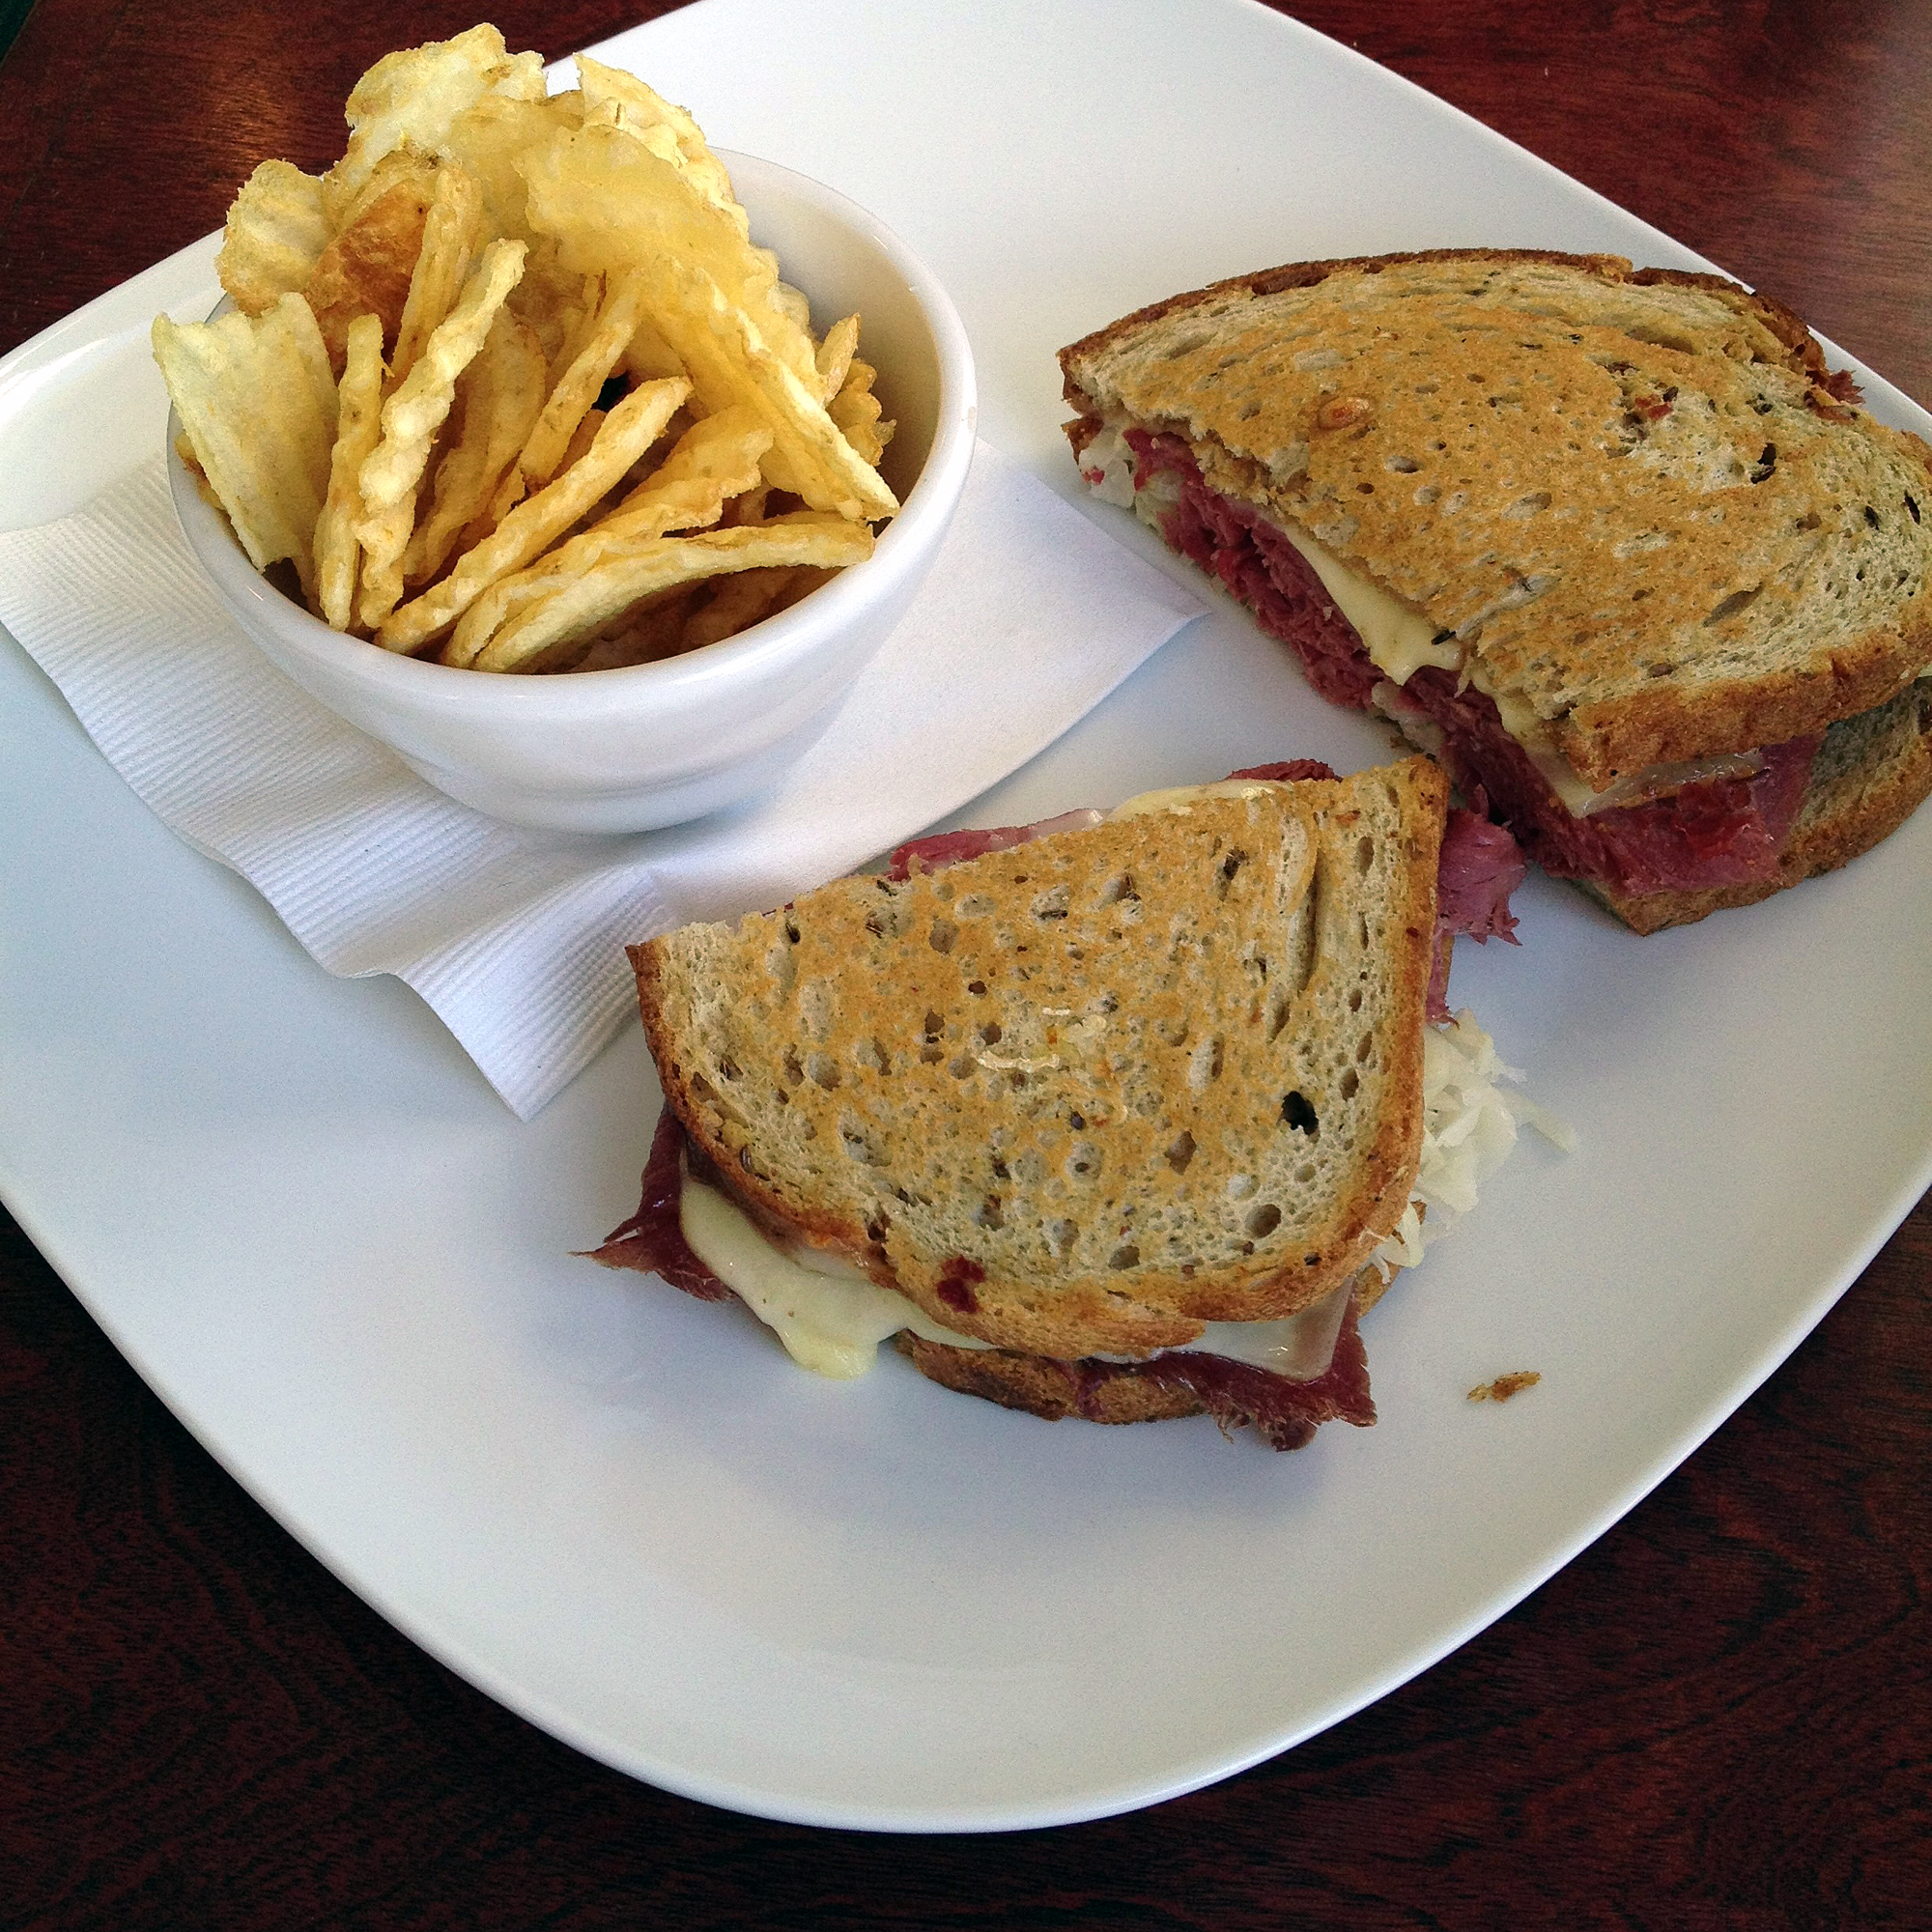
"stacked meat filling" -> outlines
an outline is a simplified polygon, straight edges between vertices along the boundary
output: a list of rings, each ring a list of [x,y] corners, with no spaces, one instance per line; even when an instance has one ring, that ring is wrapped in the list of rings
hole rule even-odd
[[[1669,795],[1579,815],[1572,812],[1503,722],[1492,697],[1436,666],[1421,666],[1399,686],[1385,678],[1295,544],[1258,513],[1208,486],[1185,441],[1138,428],[1123,432],[1134,458],[1136,497],[1157,477],[1172,477],[1158,493],[1156,522],[1171,546],[1217,579],[1251,611],[1263,629],[1294,650],[1311,684],[1325,699],[1352,708],[1380,710],[1438,758],[1464,795],[1512,830],[1528,855],[1553,876],[1588,879],[1620,894],[1638,895],[1747,884],[1776,877],[1778,853],[1803,799],[1820,738],[1809,735],[1741,757],[1730,771],[1682,784]]]

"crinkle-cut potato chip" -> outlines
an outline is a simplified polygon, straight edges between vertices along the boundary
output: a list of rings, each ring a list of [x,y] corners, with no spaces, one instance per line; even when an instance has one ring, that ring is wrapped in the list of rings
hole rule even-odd
[[[666,99],[639,78],[579,54],[576,61],[583,124],[611,126],[637,139],[674,168],[696,192],[725,213],[742,237],[749,233],[749,219],[738,203],[726,170],[713,156],[695,118],[686,109]]]
[[[644,537],[713,525],[723,516],[726,503],[759,488],[761,459],[771,443],[771,435],[753,411],[740,406],[700,420],[680,438],[660,465],[582,537]]]
[[[359,484],[372,513],[387,508],[418,484],[436,437],[453,404],[455,381],[477,353],[521,272],[525,245],[500,239],[490,243],[449,313],[430,336],[417,362],[388,395],[383,409],[383,438],[364,466]]]
[[[392,382],[400,384],[413,367],[430,336],[447,318],[467,281],[485,240],[481,191],[473,177],[454,162],[437,167],[418,251],[390,357]]]
[[[413,652],[456,620],[491,584],[522,568],[592,509],[655,440],[688,393],[689,385],[678,380],[634,389],[603,420],[587,452],[544,489],[516,507],[482,543],[460,556],[448,576],[387,618],[377,638],[385,649]]]
[[[362,549],[355,532],[364,511],[358,481],[361,466],[375,446],[379,435],[384,370],[382,319],[373,313],[358,317],[348,328],[344,370],[338,387],[338,418],[326,499],[315,528],[316,604],[325,621],[337,631],[349,631],[353,619]]]
[[[313,313],[300,296],[290,293],[256,317],[236,311],[208,323],[177,325],[163,315],[152,327],[153,350],[198,463],[255,568],[261,571],[285,558],[294,562],[305,595],[314,598],[313,532],[326,497],[337,414],[335,380]]]
[[[858,454],[815,394],[780,360],[767,353],[752,317],[729,302],[714,281],[694,264],[671,259],[660,261],[654,320],[686,365],[699,396],[715,411],[736,404],[752,407],[774,435],[774,444],[763,465],[769,482],[801,497],[810,508],[855,520],[885,518],[897,512],[897,500],[877,471]]]
[[[463,533],[482,515],[499,480],[527,439],[545,401],[547,367],[542,346],[534,330],[507,307],[498,311],[482,349],[458,380],[454,414],[460,418],[457,438],[437,464],[429,514],[416,526],[402,562],[407,585],[425,584],[440,571]]]
[[[871,387],[877,372],[868,364],[854,357],[842,385],[827,412],[861,460],[868,465],[876,466],[896,426],[894,422],[881,420],[882,408]]]
[[[344,113],[352,132],[345,155],[328,175],[335,185],[353,192],[379,160],[406,143],[426,154],[440,153],[456,119],[488,94],[539,102],[548,95],[541,57],[532,51],[511,56],[497,28],[481,23],[448,41],[392,52],[368,69],[350,95]]]
[[[360,202],[324,248],[305,291],[335,366],[341,366],[349,325],[359,315],[372,312],[382,317],[385,341],[394,342],[401,325],[421,248],[433,187],[434,168],[410,156],[407,165],[389,168],[371,182],[374,192]]]
[[[225,294],[242,313],[254,315],[273,306],[283,294],[305,292],[330,237],[324,213],[322,183],[284,159],[260,162],[238,194],[226,216],[223,243],[217,257],[217,275]]]
[[[861,320],[855,313],[833,325],[820,342],[815,359],[821,400],[830,405],[843,386],[857,345]]]
[[[723,292],[727,302],[747,311],[765,349],[802,381],[815,379],[815,344],[775,292],[779,282],[774,257],[746,241],[743,211],[733,202],[734,216],[699,193],[676,167],[611,126],[588,125],[576,133],[554,139],[526,163],[531,226],[558,238],[565,263],[586,274],[663,270],[674,262],[700,268]],[[659,287],[655,271],[653,312]]]
[[[573,438],[625,351],[638,325],[645,294],[644,277],[635,274],[613,278],[571,359],[555,384],[523,451],[499,486],[491,505],[492,515],[499,522],[529,490],[541,488],[562,468]]]
[[[364,575],[359,613],[363,625],[376,630],[397,606],[404,588],[402,561],[414,525],[414,505],[433,446],[452,405],[456,379],[474,357],[521,272],[525,247],[521,242],[500,239],[490,243],[447,318],[433,331],[417,363],[384,402],[381,438],[357,477],[365,513],[355,532],[364,550]]]
[[[483,632],[474,610],[461,621],[444,651],[444,662],[497,671],[530,670],[551,655],[593,636],[635,604],[682,584],[734,571],[776,565],[848,566],[871,554],[874,540],[867,525],[836,517],[810,514],[765,525],[716,529],[615,545],[590,569],[557,582],[554,588],[513,612],[493,634]]]
[[[517,611],[597,564],[611,550],[717,523],[726,502],[757,484],[759,459],[770,437],[748,412],[733,412],[701,421],[687,432],[655,471],[613,511],[514,573],[501,573],[471,604],[470,637],[489,636]],[[421,601],[430,610],[435,591]]]

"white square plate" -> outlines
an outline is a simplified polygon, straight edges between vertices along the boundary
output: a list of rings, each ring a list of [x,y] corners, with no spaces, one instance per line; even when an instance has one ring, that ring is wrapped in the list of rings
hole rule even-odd
[[[426,1648],[554,1734],[639,1777],[723,1805],[803,1822],[908,1831],[1044,1826],[1148,1804],[1275,1753],[1381,1695],[1489,1624],[1599,1534],[1690,1453],[1805,1335],[1932,1180],[1931,812],[1848,869],[1752,910],[1640,942],[1545,881],[1520,894],[1521,948],[1462,949],[1455,988],[1583,1142],[1569,1159],[1528,1139],[1472,1218],[1366,1324],[1380,1424],[1281,1458],[1199,1422],[1120,1431],[1042,1424],[938,1391],[895,1358],[849,1386],[800,1375],[750,1320],[572,1259],[629,1212],[658,1097],[639,1036],[628,1035],[532,1124],[517,1123],[415,999],[395,982],[327,980],[246,888],[172,838],[108,770],[28,660],[1,652],[0,1188],[22,1223],[135,1366],[243,1484],[324,1561]],[[947,280],[976,343],[987,438],[1073,497],[1054,349],[1147,299],[1281,260],[1455,243],[1560,246],[1700,267],[1684,249],[1403,81],[1241,0],[986,0],[971,9],[704,0],[605,49],[696,111],[713,141],[799,167],[873,208]],[[1007,822],[1282,756],[1378,759],[1380,733],[1313,697],[1279,650],[1224,604],[965,819]],[[165,407],[144,345],[154,311],[206,312],[213,247],[200,244],[80,312],[0,365],[0,524],[53,516],[157,447]],[[1543,1382],[1505,1409],[1463,1400],[1471,1385],[1526,1367]],[[1872,380],[1878,412],[1932,435],[1926,414]],[[1122,516],[1093,507],[1116,534],[1186,576]]]

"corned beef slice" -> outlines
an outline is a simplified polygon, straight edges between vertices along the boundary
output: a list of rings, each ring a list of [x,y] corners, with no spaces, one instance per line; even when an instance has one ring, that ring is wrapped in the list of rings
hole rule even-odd
[[[589,1257],[606,1265],[657,1273],[670,1285],[701,1299],[729,1299],[733,1293],[697,1256],[682,1235],[679,1207],[688,1139],[674,1112],[667,1105],[660,1115],[642,1177],[641,1197],[637,1214],[612,1232]]]
[[[1438,860],[1437,928],[1483,942],[1497,936],[1514,944],[1517,921],[1508,904],[1510,895],[1526,875],[1527,866],[1510,830],[1484,817],[1485,803],[1479,788],[1474,791],[1477,810],[1451,809]]]
[[[898,882],[909,878],[915,866],[923,872],[942,869],[950,865],[1017,847],[1043,835],[1091,826],[1100,821],[1104,814],[1095,810],[1077,810],[1031,825],[967,829],[925,836],[903,843],[891,852],[886,876]]]
[[[1400,701],[1430,720],[1443,732],[1442,760],[1466,796],[1485,795],[1489,813],[1512,829],[1530,857],[1553,876],[1586,878],[1627,895],[1735,885],[1776,876],[1777,853],[1802,800],[1819,738],[1806,737],[1761,751],[1762,767],[1753,777],[1704,780],[1665,799],[1577,818],[1569,811],[1515,739],[1504,729],[1492,698],[1438,668],[1423,668],[1400,689]],[[1136,457],[1136,489],[1163,469],[1179,478],[1179,500],[1161,520],[1171,546],[1221,581],[1252,611],[1263,630],[1293,648],[1312,686],[1329,701],[1368,710],[1381,675],[1300,553],[1258,514],[1207,487],[1187,444],[1173,436],[1130,428],[1124,435]]]
[[[1467,936],[1481,944],[1495,936],[1515,945],[1517,921],[1509,906],[1509,896],[1526,876],[1526,864],[1511,831],[1482,816],[1483,794],[1478,786],[1473,793],[1479,810],[1451,809],[1438,857],[1436,918],[1432,974],[1428,993],[1428,1018],[1435,1023],[1452,1018],[1446,997],[1454,936]]]

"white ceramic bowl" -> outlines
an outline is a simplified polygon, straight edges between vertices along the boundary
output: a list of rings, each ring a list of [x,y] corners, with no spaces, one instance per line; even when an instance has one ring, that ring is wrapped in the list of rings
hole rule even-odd
[[[793,606],[734,638],[661,663],[583,673],[490,674],[400,657],[333,631],[264,582],[175,456],[170,423],[169,482],[185,539],[238,622],[285,673],[351,724],[394,749],[418,775],[451,797],[506,821],[546,828],[615,834],[681,823],[751,796],[767,785],[821,734],[852,681],[891,632],[936,555],[962,492],[972,455],[977,409],[972,355],[959,318],[939,283],[893,234],[841,194],[768,161],[727,153],[724,158],[758,242],[777,250],[782,275],[810,298],[817,327],[856,310],[862,317],[862,354],[876,366],[884,415],[898,424],[881,466],[903,507],[881,532],[875,552]]]

